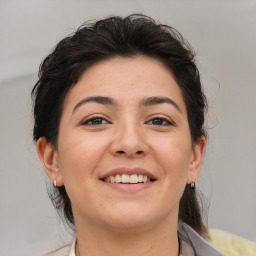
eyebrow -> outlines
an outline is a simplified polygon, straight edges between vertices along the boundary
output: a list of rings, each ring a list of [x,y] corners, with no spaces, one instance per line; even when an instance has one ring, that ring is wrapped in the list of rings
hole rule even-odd
[[[150,106],[154,105],[161,104],[165,103],[170,104],[173,106],[183,115],[182,111],[178,104],[175,101],[168,97],[152,96],[154,97],[149,97],[144,99],[140,102],[140,106]]]
[[[180,107],[179,106],[175,101],[168,97],[154,96],[152,97],[148,97],[142,100],[141,101],[139,104],[140,107],[145,106],[149,106],[167,103],[173,106],[183,115],[183,114]],[[92,97],[87,97],[79,101],[76,105],[73,110],[73,114],[81,105],[91,102],[93,102],[98,103],[104,105],[118,105],[116,100],[110,97],[102,96],[90,96]]]
[[[92,97],[87,97],[83,99],[77,103],[73,110],[73,112],[76,110],[82,105],[89,102],[94,102],[99,103],[105,105],[117,105],[116,99],[115,101],[113,98],[102,96],[90,96]]]

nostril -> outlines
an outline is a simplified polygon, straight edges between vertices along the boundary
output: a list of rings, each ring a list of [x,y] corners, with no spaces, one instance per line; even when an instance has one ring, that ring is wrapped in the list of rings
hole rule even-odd
[[[143,150],[133,151],[134,152],[127,150],[128,151],[124,150],[119,150],[115,151],[116,156],[117,155],[121,155],[134,156],[142,156],[144,155],[144,151]]]

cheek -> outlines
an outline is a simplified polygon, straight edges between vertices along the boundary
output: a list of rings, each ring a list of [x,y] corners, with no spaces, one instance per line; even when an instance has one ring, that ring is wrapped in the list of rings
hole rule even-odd
[[[100,161],[101,158],[106,151],[108,142],[99,136],[91,135],[93,136],[86,136],[83,134],[79,133],[77,134],[73,134],[69,137],[68,134],[65,139],[65,143],[60,143],[59,148],[59,152],[60,166],[63,176],[68,178],[75,179],[79,182],[83,177],[88,175],[92,176],[97,165]]]
[[[174,135],[161,141],[161,143],[156,144],[155,149],[155,153],[157,161],[162,169],[165,176],[166,181],[176,186],[180,183],[182,184],[186,184],[190,161],[191,155],[191,146],[190,141],[186,137],[180,136],[176,136]]]
[[[107,142],[98,136],[84,136],[84,134],[73,134],[69,138],[68,133],[63,141],[59,143],[59,155],[60,169],[65,187],[74,208],[79,208],[79,204],[81,203],[81,200],[89,201],[93,201],[91,192],[95,188],[95,183],[98,179],[96,170],[101,158],[105,152],[107,147]]]
[[[175,135],[175,134],[171,136],[167,136],[161,140],[158,139],[154,144],[154,148],[156,148],[155,152],[157,152],[158,156],[162,158],[162,162],[171,163],[173,164],[171,165],[184,165],[188,165],[189,163],[190,158],[192,150],[191,149],[191,144],[189,138],[188,138],[184,136]]]
[[[162,215],[167,215],[175,209],[177,210],[179,206],[179,202],[183,194],[187,181],[190,159],[191,150],[191,146],[186,137],[180,137],[175,135],[173,136],[169,136],[164,139],[158,139],[158,143],[154,144],[154,157],[158,167],[161,171],[161,176],[160,181],[161,185],[157,193],[157,197],[155,198],[154,202],[159,202],[159,206],[162,210]]]

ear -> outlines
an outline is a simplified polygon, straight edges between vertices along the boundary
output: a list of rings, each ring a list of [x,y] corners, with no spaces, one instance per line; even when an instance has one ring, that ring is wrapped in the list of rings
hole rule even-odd
[[[64,185],[62,177],[59,166],[59,162],[58,153],[52,144],[47,142],[45,137],[40,137],[37,142],[37,152],[40,159],[43,165],[45,171],[47,175],[53,183],[56,179],[56,184],[58,187]]]
[[[206,145],[206,141],[205,136],[201,136],[196,142],[193,147],[190,160],[188,177],[187,184],[191,184],[191,183],[196,181],[199,175],[201,168],[203,158],[205,150]]]

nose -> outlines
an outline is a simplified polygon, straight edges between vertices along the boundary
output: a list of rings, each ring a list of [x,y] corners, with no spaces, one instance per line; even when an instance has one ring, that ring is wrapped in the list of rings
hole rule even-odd
[[[118,125],[117,130],[116,128],[115,132],[111,146],[111,153],[116,156],[121,156],[125,157],[132,158],[144,157],[148,153],[149,147],[146,141],[146,136],[144,131],[143,133],[143,128],[138,124],[125,124],[121,125]]]

